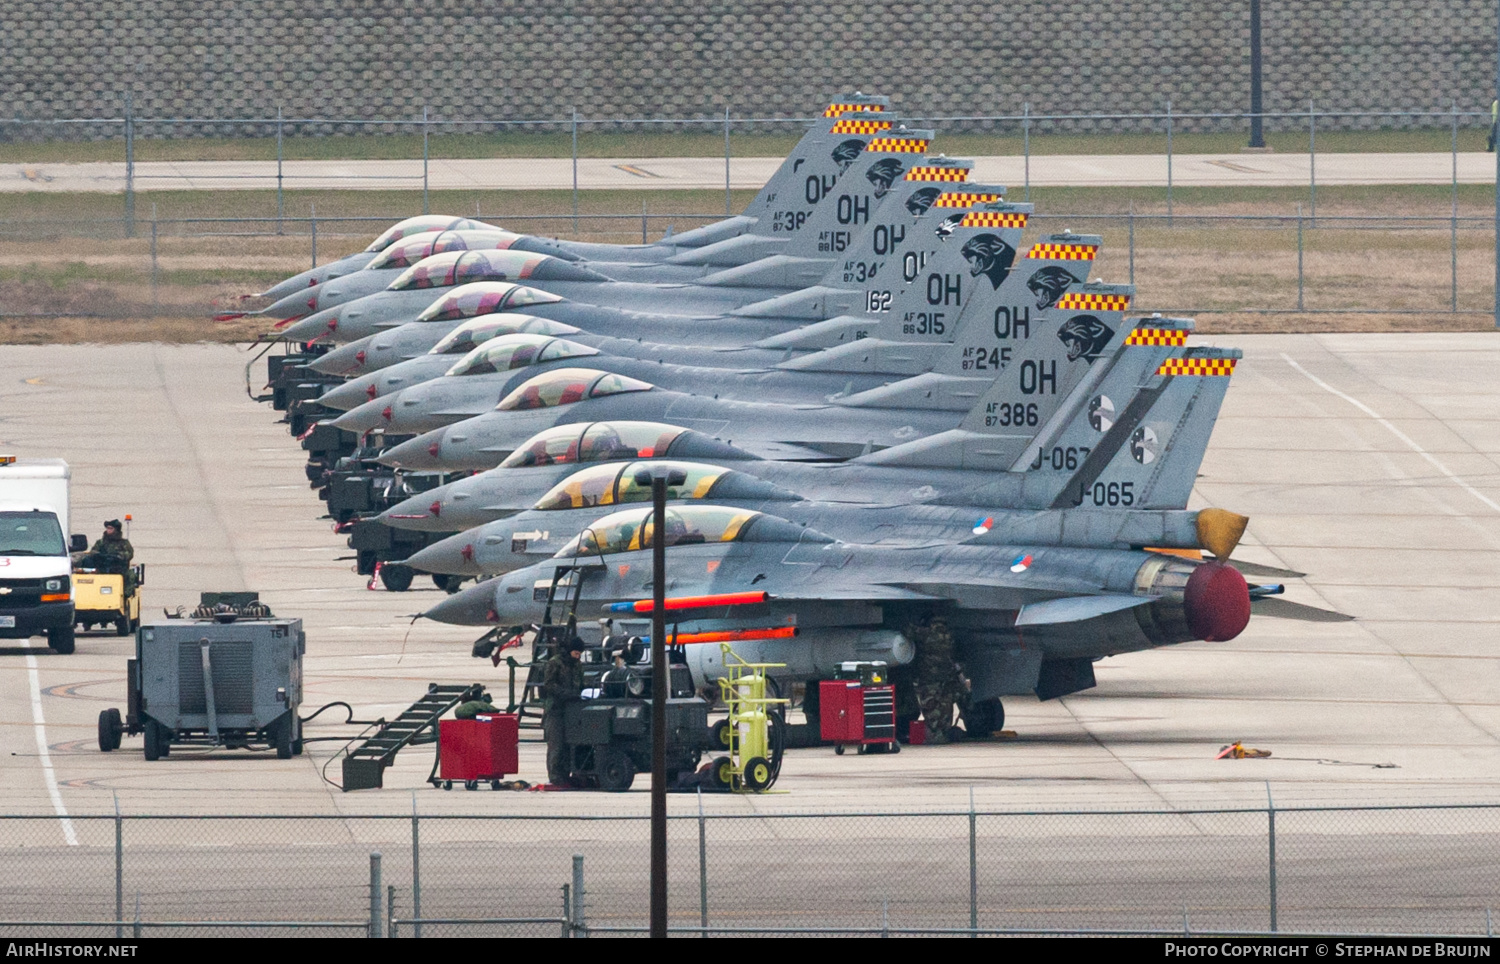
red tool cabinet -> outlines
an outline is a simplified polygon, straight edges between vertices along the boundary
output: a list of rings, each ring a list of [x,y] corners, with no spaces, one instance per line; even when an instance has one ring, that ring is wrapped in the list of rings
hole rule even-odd
[[[473,720],[445,719],[439,721],[439,744],[440,778],[448,789],[454,781],[462,781],[467,788],[474,789],[478,781],[497,781],[518,771],[518,717],[513,714],[483,714]]]
[[[858,679],[821,680],[819,691],[821,737],[823,742],[835,744],[835,753],[842,754],[847,745],[856,745],[861,753],[873,751],[899,752],[895,731],[895,699],[894,686],[887,684],[870,685]]]

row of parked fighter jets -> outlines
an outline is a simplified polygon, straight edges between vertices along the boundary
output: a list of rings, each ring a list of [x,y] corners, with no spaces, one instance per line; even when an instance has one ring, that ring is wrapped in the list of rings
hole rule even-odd
[[[734,638],[743,657],[784,663],[790,679],[827,678],[844,659],[912,660],[914,628],[940,617],[949,629],[976,705],[1030,692],[1046,700],[1092,686],[1098,658],[1189,640],[1227,641],[1245,629],[1253,611],[1320,619],[1241,575],[1301,575],[1227,563],[1249,520],[1226,510],[1185,508],[1240,351],[1189,344],[1190,319],[1130,316],[1133,287],[1089,280],[1103,239],[1064,231],[1023,240],[1033,206],[1006,201],[1004,187],[969,182],[971,162],[928,153],[934,132],[899,126],[884,98],[854,94],[832,103],[742,215],[641,246],[586,243],[520,235],[473,219],[423,216],[398,223],[362,252],[290,278],[264,293],[280,339],[332,348],[311,367],[348,378],[321,397],[340,429],[416,437],[385,449],[379,460],[401,471],[461,474],[378,515],[386,526],[449,534],[406,560],[415,570],[480,579],[423,614],[453,624],[524,627],[541,619],[546,588],[560,580],[583,619],[637,611],[652,589],[649,471],[669,473],[671,502],[664,523],[674,630],[685,639]],[[699,680],[721,675],[718,646],[686,647]]]

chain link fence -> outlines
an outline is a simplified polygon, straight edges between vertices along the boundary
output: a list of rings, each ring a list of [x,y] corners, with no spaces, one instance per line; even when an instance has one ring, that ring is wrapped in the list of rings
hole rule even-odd
[[[833,813],[678,813],[669,822],[669,901],[672,928],[679,933],[934,934],[1493,934],[1491,910],[1500,900],[1500,805],[1276,808],[1267,807],[1152,811]],[[77,846],[65,845],[55,817],[0,816],[0,870],[10,882],[0,934],[11,936],[313,934],[397,937],[633,935],[647,931],[649,823],[645,816],[412,815],[383,816],[74,816]]]

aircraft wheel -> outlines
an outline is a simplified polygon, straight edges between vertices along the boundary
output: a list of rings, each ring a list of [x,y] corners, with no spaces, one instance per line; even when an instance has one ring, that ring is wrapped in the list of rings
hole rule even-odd
[[[75,651],[76,643],[74,626],[70,624],[65,627],[60,627],[47,631],[48,646],[55,652],[63,655],[71,654]]]
[[[435,586],[439,589],[449,594],[457,593],[461,588],[464,577],[460,575],[440,574],[432,574],[431,578]]]
[[[967,735],[977,738],[987,737],[1003,728],[1005,715],[1002,703],[997,698],[974,703],[963,715],[963,722]]]
[[[605,746],[597,749],[595,753],[595,769],[601,789],[613,792],[622,792],[628,790],[632,784],[635,774],[635,766],[627,754],[614,748]]]
[[[733,777],[733,768],[731,759],[727,757],[719,757],[713,763],[711,773],[715,786],[724,789],[732,789]]]
[[[388,591],[397,592],[404,592],[410,589],[414,576],[414,572],[410,567],[397,564],[388,564],[381,567],[380,576],[383,585]]]
[[[123,725],[121,715],[118,709],[111,708],[103,711],[99,714],[98,725],[98,743],[101,751],[109,752],[119,748],[123,731]]]
[[[770,764],[764,757],[753,757],[745,763],[744,780],[746,786],[753,791],[763,791],[771,785],[773,772]]]

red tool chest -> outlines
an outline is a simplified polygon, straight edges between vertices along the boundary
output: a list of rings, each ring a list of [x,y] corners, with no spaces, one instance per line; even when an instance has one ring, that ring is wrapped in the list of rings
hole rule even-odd
[[[843,754],[846,745],[857,745],[861,753],[873,750],[900,752],[895,733],[895,687],[885,682],[874,684],[853,678],[821,681],[819,691],[821,735],[823,742],[835,744],[835,753]]]
[[[518,771],[518,717],[514,714],[483,714],[472,720],[444,719],[439,721],[439,744],[440,778],[449,787],[453,781],[463,781],[471,790],[477,781],[497,781]]]

